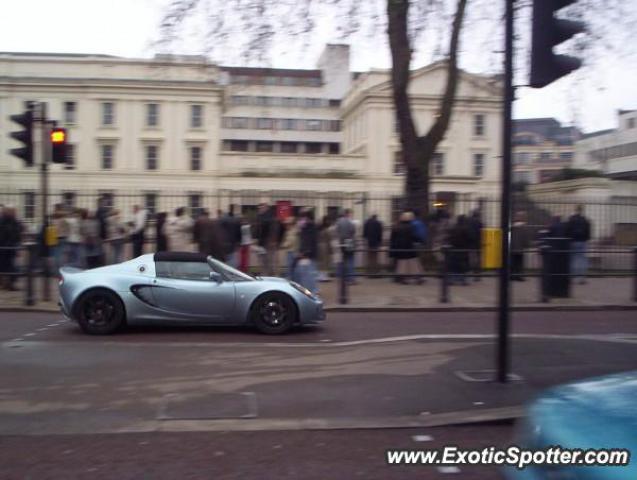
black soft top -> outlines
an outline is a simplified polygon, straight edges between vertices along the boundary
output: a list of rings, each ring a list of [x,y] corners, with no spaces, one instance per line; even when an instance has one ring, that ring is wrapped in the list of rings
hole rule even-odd
[[[207,255],[201,253],[189,252],[158,252],[154,254],[154,261],[157,262],[207,262]]]

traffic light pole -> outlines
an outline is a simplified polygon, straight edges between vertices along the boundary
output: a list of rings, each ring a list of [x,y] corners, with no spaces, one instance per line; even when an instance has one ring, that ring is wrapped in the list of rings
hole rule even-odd
[[[48,168],[51,154],[50,135],[50,123],[47,119],[47,104],[41,101],[39,114],[41,129],[41,150],[40,179],[41,203],[41,240],[42,244],[43,287],[43,297],[44,301],[50,301],[50,277],[49,264],[50,258],[48,248],[46,235],[48,224]]]
[[[503,110],[501,184],[501,205],[500,214],[502,237],[501,254],[502,266],[499,272],[499,302],[497,332],[497,382],[504,383],[508,382],[510,357],[509,349],[510,311],[510,271],[511,209],[512,123],[512,105],[514,97],[513,78],[513,49],[514,27],[514,8],[515,0],[505,0],[505,38]]]

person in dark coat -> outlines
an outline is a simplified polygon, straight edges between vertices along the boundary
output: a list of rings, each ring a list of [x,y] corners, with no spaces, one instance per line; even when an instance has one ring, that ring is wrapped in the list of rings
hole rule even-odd
[[[223,261],[224,257],[224,247],[222,237],[221,229],[217,221],[210,218],[207,211],[203,211],[198,221],[197,236],[197,243],[199,252],[213,257],[218,260]]]
[[[527,224],[527,217],[525,211],[517,211],[511,229],[511,279],[515,281],[524,281],[525,279],[523,275],[525,268],[524,266],[525,252],[531,245],[534,235],[532,230]]]
[[[259,205],[258,215],[257,216],[255,230],[255,236],[259,250],[259,257],[261,261],[262,273],[270,276],[275,275],[277,268],[277,258],[279,245],[282,239],[283,231],[281,224],[276,217],[274,213],[274,208],[264,203]]]
[[[472,250],[469,253],[471,270],[474,274],[474,281],[480,281],[481,265],[481,250],[482,238],[481,238],[483,226],[480,213],[478,210],[474,210],[468,220],[468,226],[471,233],[471,243],[469,248]]]
[[[313,211],[308,211],[304,213],[305,220],[299,231],[299,255],[295,270],[295,275],[298,279],[299,283],[316,295],[318,292],[317,282],[318,272],[316,266],[316,261],[318,254],[318,240],[319,232],[315,222]]]
[[[457,283],[461,285],[467,285],[466,273],[469,271],[469,250],[472,245],[472,233],[465,215],[459,215],[455,225],[449,230],[448,237],[448,243],[451,249],[448,255],[448,270],[450,273],[450,284]]]
[[[392,251],[392,255],[396,260],[396,265],[397,283],[406,284],[410,278],[416,278],[417,284],[422,284],[424,280],[422,267],[418,259],[418,252],[415,248],[420,239],[413,227],[414,214],[411,212],[405,212],[400,215],[400,220],[392,231],[390,239],[390,248]]]
[[[12,275],[16,273],[15,261],[17,250],[13,247],[17,247],[21,244],[22,238],[22,224],[16,219],[15,209],[11,207],[3,207],[2,212],[2,216],[0,219],[0,247],[5,247],[0,250],[0,273],[2,276],[2,287],[12,291],[16,290],[14,285],[16,276]]]
[[[575,278],[580,277],[579,283],[582,284],[586,283],[586,276],[588,268],[587,245],[591,237],[591,225],[589,221],[583,214],[584,209],[582,205],[577,205],[575,214],[570,217],[565,227],[565,231],[566,237],[570,238],[571,262],[570,269]]]
[[[367,243],[367,270],[368,274],[377,274],[379,271],[378,256],[378,250],[382,243],[383,231],[383,224],[378,219],[376,214],[373,214],[365,223],[363,229],[363,236]]]
[[[168,251],[168,241],[165,229],[167,214],[166,212],[159,212],[156,217],[155,231],[156,245],[156,251]]]
[[[219,222],[222,229],[226,262],[230,265],[236,268],[239,266],[238,252],[241,241],[241,222],[239,218],[235,216],[234,211],[235,206],[231,204],[228,212],[224,215],[220,216]]]
[[[552,217],[545,233],[545,236],[550,237],[559,237],[561,238],[566,236],[566,225],[562,221],[560,216],[556,215]]]

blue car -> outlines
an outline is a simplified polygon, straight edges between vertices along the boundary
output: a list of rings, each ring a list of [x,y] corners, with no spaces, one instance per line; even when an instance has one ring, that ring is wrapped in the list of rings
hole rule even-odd
[[[66,267],[60,268],[59,305],[64,315],[77,322],[83,331],[89,334],[109,334],[126,325],[149,323],[165,323],[187,325],[252,325],[265,334],[283,334],[298,325],[315,324],[325,319],[322,300],[301,285],[276,277],[254,277],[233,268],[209,256],[186,252],[160,252],[153,254],[147,254],[123,263],[88,270]]]
[[[510,480],[637,480],[637,458],[633,458],[633,453],[637,453],[637,372],[627,372],[576,382],[551,389],[530,405],[527,416],[519,430],[517,443],[520,447],[539,450],[557,446],[567,449],[627,449],[630,453],[630,463],[625,466],[559,465],[529,466],[523,469],[507,468],[506,475]]]

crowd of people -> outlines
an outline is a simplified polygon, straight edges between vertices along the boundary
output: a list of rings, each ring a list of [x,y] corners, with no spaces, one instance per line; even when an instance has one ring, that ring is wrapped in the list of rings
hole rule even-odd
[[[275,206],[261,203],[253,220],[236,213],[232,204],[227,212],[218,210],[214,219],[206,209],[200,209],[195,219],[185,207],[177,208],[173,213],[161,212],[154,215],[154,222],[150,222],[147,210],[135,204],[126,218],[100,198],[94,211],[55,205],[49,224],[39,235],[40,256],[50,258],[55,270],[65,265],[86,268],[121,262],[129,256],[134,258],[147,251],[197,251],[214,257],[237,269],[249,272],[251,257],[258,259],[258,266],[253,266],[261,275],[276,276],[283,267],[285,277],[318,294],[318,283],[342,275],[349,284],[356,284],[356,263],[364,258],[355,252],[363,250],[367,276],[378,277],[388,273],[399,284],[421,284],[425,282],[425,271],[445,263],[451,284],[466,285],[471,277],[476,281],[480,281],[482,233],[483,224],[479,210],[452,218],[445,209],[439,208],[425,218],[418,211],[410,210],[402,212],[388,230],[376,214],[372,215],[361,225],[353,218],[351,209],[344,209],[336,219],[326,216],[317,222],[313,209],[300,209],[295,216],[279,217]],[[572,273],[583,281],[587,270],[586,245],[590,238],[590,222],[582,215],[582,207],[578,205],[576,213],[565,222],[556,216],[538,235],[538,228],[527,225],[525,212],[516,212],[511,230],[512,280],[524,280],[524,253],[539,236],[558,236],[570,238],[572,253]],[[16,248],[22,241],[22,227],[13,208],[4,206],[0,220],[0,269],[3,288],[14,289],[15,276],[9,274],[15,271]],[[391,265],[389,273],[382,270],[385,250]]]

